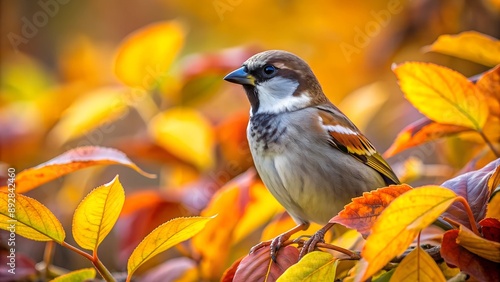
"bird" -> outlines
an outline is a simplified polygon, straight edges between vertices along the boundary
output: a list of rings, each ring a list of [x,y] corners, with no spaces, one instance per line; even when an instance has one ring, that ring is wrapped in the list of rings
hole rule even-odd
[[[276,262],[276,256],[281,246],[294,234],[309,227],[311,222],[323,224],[322,228],[303,244],[301,256],[314,250],[317,243],[324,242],[324,235],[332,226],[329,220],[341,211],[354,198],[378,188],[401,183],[389,165],[349,118],[327,98],[318,80],[308,64],[301,58],[289,52],[280,50],[269,50],[254,55],[244,62],[241,67],[224,76],[225,81],[242,85],[250,103],[250,117],[247,129],[247,138],[256,170],[264,184],[297,224],[297,226],[269,241],[260,243],[252,248],[251,252],[269,245],[271,256]]]

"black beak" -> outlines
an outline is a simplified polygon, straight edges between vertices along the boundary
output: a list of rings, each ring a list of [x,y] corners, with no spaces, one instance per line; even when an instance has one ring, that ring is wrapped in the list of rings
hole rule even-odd
[[[250,85],[255,86],[255,77],[251,75],[245,71],[245,67],[241,67],[241,68],[235,70],[230,73],[224,77],[224,80],[234,83],[244,85]]]

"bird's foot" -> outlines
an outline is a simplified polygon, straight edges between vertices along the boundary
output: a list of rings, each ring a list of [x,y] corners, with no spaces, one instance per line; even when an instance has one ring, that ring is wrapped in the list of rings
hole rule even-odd
[[[309,253],[315,250],[317,244],[321,243],[325,243],[324,238],[324,237],[326,233],[334,224],[332,223],[328,223],[319,230],[314,234],[307,240],[303,242],[303,245],[299,255],[299,260],[308,253]]]
[[[285,233],[278,236],[271,240],[265,241],[258,244],[251,248],[250,253],[251,254],[260,249],[261,248],[269,246],[271,259],[275,262],[277,261],[277,256],[279,249],[285,245],[284,243],[289,239],[290,235],[286,233]]]
[[[325,243],[324,239],[325,233],[324,229],[320,229],[307,240],[303,241],[303,243],[299,256],[299,260],[307,254],[315,250],[318,243]]]
[[[251,254],[253,253],[261,248],[265,247],[270,246],[270,254],[271,258],[275,263],[276,261],[278,252],[280,248],[286,245],[286,243],[292,235],[302,230],[304,230],[308,228],[309,224],[300,224],[288,231],[278,236],[271,240],[265,241],[258,244],[251,248],[250,253]]]

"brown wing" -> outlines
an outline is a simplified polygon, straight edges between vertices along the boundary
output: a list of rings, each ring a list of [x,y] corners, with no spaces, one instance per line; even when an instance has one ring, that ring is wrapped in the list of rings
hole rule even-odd
[[[353,123],[349,120],[333,105],[327,107],[317,106],[318,112],[320,117],[320,121],[331,137],[330,144],[341,151],[350,155],[365,164],[379,172],[384,179],[387,185],[400,183],[399,180],[385,160],[381,156],[365,136],[360,133]]]

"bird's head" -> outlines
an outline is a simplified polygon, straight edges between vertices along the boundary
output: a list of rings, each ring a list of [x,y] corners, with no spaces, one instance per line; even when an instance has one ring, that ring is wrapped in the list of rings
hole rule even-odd
[[[230,82],[240,84],[244,87],[252,108],[252,114],[263,113],[278,113],[296,110],[323,103],[326,101],[320,85],[308,64],[304,60],[289,52],[277,50],[271,50],[256,54],[243,63],[242,67],[228,74],[224,79]]]

